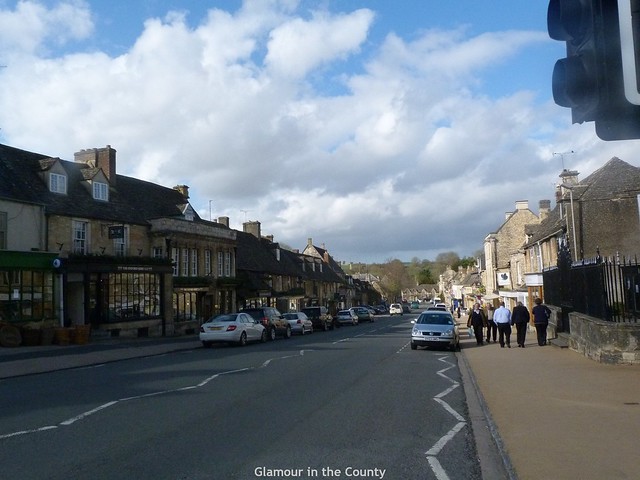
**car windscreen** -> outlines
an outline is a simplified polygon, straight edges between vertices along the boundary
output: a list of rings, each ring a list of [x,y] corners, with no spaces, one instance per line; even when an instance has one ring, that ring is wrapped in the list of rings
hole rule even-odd
[[[209,320],[209,322],[234,322],[237,318],[237,314],[222,314],[224,315],[219,315]]]
[[[285,315],[284,313],[284,318],[288,320],[297,320],[298,318],[297,314],[291,313],[286,313]]]
[[[421,315],[418,319],[417,323],[420,324],[448,325],[453,325],[454,323],[450,316],[446,315]]]

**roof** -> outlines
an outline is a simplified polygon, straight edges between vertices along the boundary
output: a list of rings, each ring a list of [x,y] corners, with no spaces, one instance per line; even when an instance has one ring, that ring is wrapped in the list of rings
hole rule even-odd
[[[0,197],[8,200],[45,205],[47,214],[66,216],[75,216],[99,220],[125,222],[135,224],[145,224],[150,218],[181,216],[180,204],[185,204],[185,197],[178,190],[122,175],[117,175],[116,186],[109,186],[109,201],[94,200],[91,189],[85,183],[97,175],[100,170],[83,163],[62,160],[0,144]],[[43,177],[43,173],[53,168],[58,163],[67,175],[67,194],[61,194],[50,191]]]

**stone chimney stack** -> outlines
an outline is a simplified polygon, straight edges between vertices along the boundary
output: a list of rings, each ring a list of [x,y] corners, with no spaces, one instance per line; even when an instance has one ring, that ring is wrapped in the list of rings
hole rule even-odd
[[[571,186],[577,185],[578,181],[579,172],[572,170],[564,169],[560,175],[559,176],[561,180],[561,183]]]
[[[254,235],[256,238],[260,239],[261,237],[261,225],[259,221],[251,221],[243,223],[243,231],[250,234]]]
[[[540,200],[539,203],[539,217],[542,221],[548,217],[550,210],[551,201],[549,200]]]
[[[111,186],[116,186],[116,150],[107,145],[106,147],[102,148],[85,149],[78,152],[74,153],[74,161],[78,163],[83,163],[93,168],[97,168],[101,169],[107,178]]]
[[[227,216],[220,216],[222,217],[218,217],[218,223],[223,225],[227,227],[228,229],[229,225],[229,217]]]
[[[516,201],[516,211],[524,210],[528,209],[528,200],[518,200],[520,201]]]
[[[176,190],[182,194],[185,200],[185,201],[189,199],[189,187],[186,185],[176,185],[178,186],[174,186],[173,189]]]

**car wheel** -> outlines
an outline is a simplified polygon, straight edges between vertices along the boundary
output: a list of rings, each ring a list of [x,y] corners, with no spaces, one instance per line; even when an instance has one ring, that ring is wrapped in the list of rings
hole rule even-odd
[[[208,341],[202,341],[202,344],[204,348],[210,348],[212,346],[212,342]]]
[[[326,321],[323,321],[322,328],[324,332],[325,330],[325,332],[329,330],[329,327]]]
[[[247,339],[246,332],[242,332],[239,340],[238,343],[239,346],[245,346],[247,343]]]
[[[412,350],[417,350],[417,345],[412,342],[411,341],[411,345],[410,345]]]
[[[304,336],[306,332],[305,329],[304,325],[301,330],[301,335],[302,335]]]
[[[272,341],[276,339],[276,332],[275,327],[270,327],[269,330],[269,340],[273,340]]]
[[[290,326],[287,326],[284,337],[286,339],[290,338],[292,334]],[[303,331],[304,333],[304,328]]]
[[[263,329],[260,340],[261,343],[265,343],[267,340],[267,334],[266,330]]]

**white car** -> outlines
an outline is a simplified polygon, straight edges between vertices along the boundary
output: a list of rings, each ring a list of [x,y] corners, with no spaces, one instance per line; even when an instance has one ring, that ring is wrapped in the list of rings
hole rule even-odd
[[[389,308],[389,314],[391,315],[400,314],[398,315],[403,315],[403,310],[402,305],[401,305],[397,303],[393,303],[395,304],[391,304]]]
[[[201,325],[200,330],[199,337],[204,347],[209,347],[214,343],[233,343],[243,346],[252,341],[256,341],[265,342],[267,338],[266,330],[262,324],[246,313],[231,313],[227,314],[221,314],[213,317]]]

